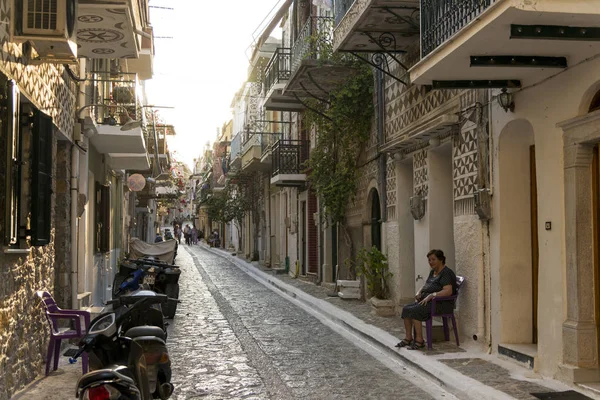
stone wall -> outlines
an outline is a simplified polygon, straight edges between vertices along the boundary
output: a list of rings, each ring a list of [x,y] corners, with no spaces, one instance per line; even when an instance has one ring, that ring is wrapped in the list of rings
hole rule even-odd
[[[0,400],[9,399],[12,394],[36,378],[43,368],[49,335],[49,328],[39,299],[35,291],[44,290],[54,293],[56,226],[57,218],[55,206],[52,210],[52,220],[51,243],[45,246],[31,247],[29,253],[13,254],[0,253],[0,266],[4,276],[0,281],[0,383]],[[53,176],[57,176],[57,166],[61,163],[55,163]],[[56,141],[54,141],[53,152],[56,157]],[[56,195],[53,195],[52,203],[56,205]],[[53,184],[53,192],[56,193],[57,186]],[[0,189],[4,190],[4,180],[3,182]]]

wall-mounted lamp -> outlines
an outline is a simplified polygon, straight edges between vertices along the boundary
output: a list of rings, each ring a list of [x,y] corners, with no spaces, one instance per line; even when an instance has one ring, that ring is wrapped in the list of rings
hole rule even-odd
[[[474,197],[475,210],[480,220],[488,221],[492,218],[491,199],[491,193],[489,188],[479,188],[475,186],[473,195]]]
[[[506,88],[503,88],[500,93],[497,97],[499,105],[503,108],[505,112],[511,111],[512,113],[514,110],[515,105],[514,103],[513,94],[509,92],[508,92]]]
[[[142,122],[141,121],[133,120],[129,115],[129,111],[126,107],[119,105],[95,104],[89,104],[80,108],[77,112],[77,118],[81,120],[81,112],[86,109],[92,107],[98,107],[119,108],[125,110],[124,114],[126,115],[126,121],[122,125],[120,129],[122,131],[126,131],[134,129],[141,126]]]
[[[410,197],[410,208],[413,219],[418,220],[422,219],[424,217],[425,213],[425,200],[422,195],[417,195]]]

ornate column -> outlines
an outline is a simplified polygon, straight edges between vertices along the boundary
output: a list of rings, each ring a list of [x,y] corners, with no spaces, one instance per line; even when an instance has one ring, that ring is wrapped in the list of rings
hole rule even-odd
[[[560,368],[568,381],[576,382],[597,381],[600,377],[596,326],[595,321],[595,297],[594,280],[599,278],[594,276],[592,208],[592,175],[591,170],[594,142],[600,140],[600,129],[596,123],[600,118],[600,113],[592,113],[557,125],[564,129],[564,182],[565,204],[566,300],[566,319],[562,325],[563,339],[563,363]]]

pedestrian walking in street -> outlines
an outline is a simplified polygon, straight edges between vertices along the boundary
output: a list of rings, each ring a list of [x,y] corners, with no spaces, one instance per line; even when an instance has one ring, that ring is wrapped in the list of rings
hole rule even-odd
[[[409,304],[403,307],[401,317],[403,318],[405,327],[405,337],[395,347],[406,347],[410,350],[420,349],[425,347],[425,343],[422,330],[422,321],[427,321],[431,316],[431,300],[438,296],[442,297],[455,295],[457,291],[456,286],[456,275],[450,268],[445,265],[445,257],[443,251],[434,249],[428,252],[427,256],[431,271],[424,285],[415,295],[415,303]],[[441,302],[436,305],[436,312],[441,313],[448,313],[452,312],[454,306],[453,302]],[[415,336],[413,339],[413,326],[415,329]]]
[[[191,235],[191,229],[188,223],[186,225],[183,232],[184,234],[185,243],[186,245],[190,245]]]
[[[194,224],[191,229],[191,243],[194,245],[196,245],[198,241],[198,231]]]
[[[175,236],[178,241],[179,245],[181,242],[181,238],[182,232],[179,224],[176,224],[174,230],[175,228]]]

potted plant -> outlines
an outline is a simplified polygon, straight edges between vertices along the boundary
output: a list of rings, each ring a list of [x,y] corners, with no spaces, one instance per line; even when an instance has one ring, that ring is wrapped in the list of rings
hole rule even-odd
[[[393,301],[390,298],[390,293],[388,283],[392,275],[388,268],[388,262],[386,256],[374,246],[370,249],[362,248],[357,255],[357,276],[364,277],[367,289],[367,293],[370,297],[370,301],[373,308],[374,313],[381,316],[391,316],[395,315],[395,309]]]

